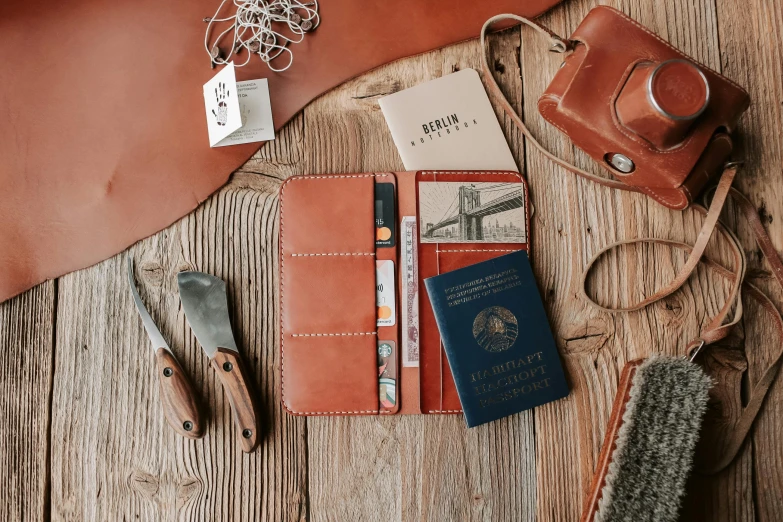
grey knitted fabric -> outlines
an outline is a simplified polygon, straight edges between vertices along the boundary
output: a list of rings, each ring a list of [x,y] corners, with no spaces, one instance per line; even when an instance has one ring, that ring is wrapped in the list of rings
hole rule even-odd
[[[613,454],[595,520],[597,522],[655,522],[676,521],[688,477],[692,467],[693,456],[706,406],[711,381],[701,368],[685,359],[657,357],[647,360],[639,366],[634,377],[622,425],[618,431],[617,446]]]

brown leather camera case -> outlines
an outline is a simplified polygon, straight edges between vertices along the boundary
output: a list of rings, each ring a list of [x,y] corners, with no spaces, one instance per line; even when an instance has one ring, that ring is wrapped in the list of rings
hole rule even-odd
[[[644,192],[665,206],[677,209],[685,208],[712,177],[720,173],[733,148],[730,134],[740,116],[749,107],[749,96],[740,86],[688,57],[638,23],[613,8],[600,6],[592,9],[568,40],[574,48],[538,102],[539,111],[544,118],[571,138],[574,143],[607,169],[619,180]],[[638,127],[632,130],[618,118],[617,103],[625,90],[635,88],[629,80],[637,69],[660,63],[669,60],[685,60],[697,66],[706,79],[709,89],[709,102],[681,140],[673,146],[662,150],[638,134]],[[608,165],[607,156],[613,153],[623,153],[635,163],[633,172],[624,174]],[[634,98],[641,106],[648,101],[642,98]],[[640,106],[638,112],[645,113],[644,108]]]
[[[411,172],[297,176],[288,179],[280,189],[280,277],[281,357],[280,362],[282,402],[287,412],[297,415],[365,415],[407,413],[461,413],[461,406],[422,279],[516,251],[529,249],[527,243],[418,243],[419,335],[419,367],[402,367],[400,355],[403,348],[399,315],[394,326],[376,326],[375,259],[392,259],[395,263],[397,310],[401,310],[399,236],[396,247],[375,249],[374,186],[375,182],[396,184],[397,224],[403,216],[418,216],[418,184],[423,181],[512,182],[524,186],[526,218],[529,222],[529,203],[527,185],[519,174],[511,172],[458,172],[422,171]],[[394,341],[398,349],[397,403],[392,411],[380,407],[377,353],[378,339]]]

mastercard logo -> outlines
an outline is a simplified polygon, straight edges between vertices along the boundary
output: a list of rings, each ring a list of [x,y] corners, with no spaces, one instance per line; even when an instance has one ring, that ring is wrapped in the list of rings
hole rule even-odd
[[[381,306],[376,309],[378,310],[377,311],[378,319],[389,319],[391,316],[392,312],[390,307],[388,306]]]
[[[391,237],[391,230],[387,227],[379,227],[381,228],[376,228],[376,240],[382,241],[386,241],[390,239]]]

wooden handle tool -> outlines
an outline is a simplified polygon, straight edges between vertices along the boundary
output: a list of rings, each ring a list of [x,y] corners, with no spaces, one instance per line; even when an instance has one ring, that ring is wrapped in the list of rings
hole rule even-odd
[[[201,438],[204,434],[204,424],[202,420],[199,406],[192,385],[177,360],[170,351],[164,348],[159,348],[156,353],[157,371],[160,387],[160,393],[164,414],[169,424],[176,432],[185,437],[193,439]]]
[[[258,444],[259,425],[257,411],[254,399],[246,377],[246,371],[237,352],[227,349],[220,348],[211,360],[211,365],[215,369],[231,405],[235,424],[239,432],[241,445],[245,452],[252,452]]]
[[[239,432],[239,440],[244,451],[251,452],[256,448],[259,442],[260,421],[250,383],[252,382],[244,364],[241,360],[229,319],[226,285],[221,279],[204,273],[191,271],[178,273],[178,281],[183,309],[191,329],[207,355],[221,382],[230,402],[235,423]]]
[[[133,300],[149,338],[156,358],[157,371],[160,387],[160,396],[165,417],[173,429],[182,436],[193,439],[201,438],[204,434],[204,426],[197,397],[188,378],[146,309],[135,285],[133,260],[129,255],[128,260],[128,277]]]

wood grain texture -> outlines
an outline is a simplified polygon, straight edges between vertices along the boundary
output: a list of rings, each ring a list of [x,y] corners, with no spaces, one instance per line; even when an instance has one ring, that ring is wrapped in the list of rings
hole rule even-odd
[[[643,236],[693,241],[702,221],[696,213],[668,211],[643,196],[616,192],[579,180],[528,148],[496,104],[496,112],[515,156],[529,180],[533,207],[531,258],[572,389],[568,399],[468,431],[461,417],[305,418],[286,415],[280,408],[277,297],[278,186],[286,177],[307,173],[383,171],[403,168],[376,101],[383,96],[466,67],[480,68],[478,43],[467,42],[378,68],[317,99],[232,176],[230,183],[175,225],[133,246],[140,294],[209,411],[204,438],[194,441],[177,436],[161,416],[154,357],[127,290],[123,255],[41,286],[0,306],[0,348],[12,356],[0,361],[0,411],[8,421],[0,424],[0,459],[5,487],[0,489],[0,520],[193,520],[348,521],[380,520],[577,521],[593,475],[624,363],[654,353],[677,354],[723,304],[729,284],[700,268],[682,290],[641,312],[610,316],[587,307],[578,297],[581,270],[596,251],[615,240]],[[783,6],[767,0],[607,0],[691,55],[747,87],[754,103],[740,122],[740,153],[748,162],[736,185],[758,205],[777,250],[783,250],[783,104]],[[774,521],[783,519],[783,383],[777,382],[748,443],[732,467],[714,477],[692,476],[682,520]],[[223,278],[228,284],[232,326],[257,397],[262,426],[259,449],[243,454],[223,388],[186,324],[177,293],[176,272],[185,269],[198,269]],[[720,384],[716,389],[699,454],[719,448],[748,391],[780,346],[758,306],[746,301],[745,320],[734,336],[705,357],[706,367]],[[544,145],[566,159],[598,172],[589,159],[537,115],[536,100],[560,64],[529,31],[512,29],[491,37],[491,67],[501,87]],[[616,305],[634,301],[668,282],[685,257],[662,246],[646,245],[614,251],[599,262],[589,287],[599,301]],[[750,276],[780,304],[783,300],[738,213],[730,206],[723,214],[750,254]],[[568,36],[596,2],[589,0],[569,0],[542,19],[559,34]],[[727,246],[715,240],[708,254],[730,264]]]
[[[200,406],[200,399],[193,388],[189,378],[173,354],[164,348],[160,348],[155,352],[157,375],[160,388],[160,393],[163,412],[169,424],[174,431],[187,438],[197,439],[203,436],[205,427]]]
[[[757,205],[770,237],[779,253],[783,250],[783,135],[780,131],[783,127],[783,7],[782,2],[723,0],[717,2],[722,72],[747,88],[752,100],[751,108],[741,122],[742,152],[747,162],[747,167],[737,181],[737,187]],[[753,499],[756,520],[766,522],[783,520],[783,446],[780,435],[783,424],[783,379],[779,378],[772,388],[752,433],[752,442],[745,450],[752,453]],[[760,377],[783,341],[777,338],[762,309],[754,303],[747,303],[744,325],[746,355],[748,367],[747,379],[741,384],[746,393]],[[783,300],[783,291],[776,283],[752,238],[751,233],[738,212],[732,220],[747,251],[751,252],[749,269],[753,282],[770,295],[780,311]]]
[[[56,282],[46,282],[19,296],[0,305],[0,345],[3,355],[0,359],[0,469],[2,480],[0,491],[0,520],[17,521],[42,521],[48,516],[50,475],[49,469],[49,455],[50,405],[53,371]]]

